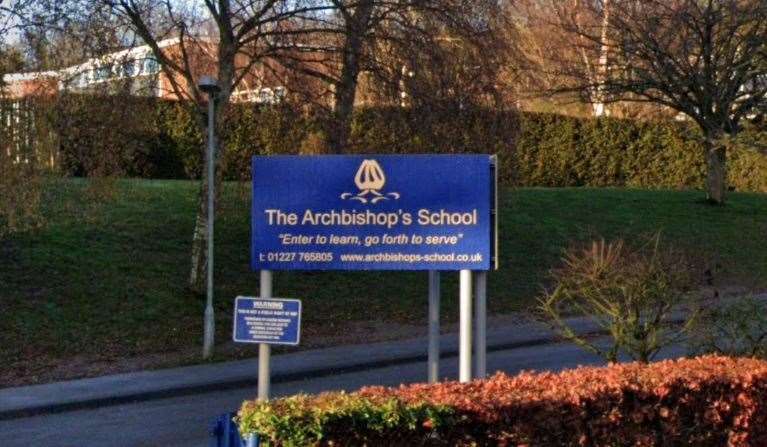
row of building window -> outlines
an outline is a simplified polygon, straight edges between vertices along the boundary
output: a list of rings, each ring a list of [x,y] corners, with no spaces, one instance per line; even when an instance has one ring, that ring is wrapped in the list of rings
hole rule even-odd
[[[130,60],[119,63],[104,64],[99,66],[94,69],[86,69],[78,73],[71,79],[70,84],[83,88],[91,84],[117,78],[122,78],[157,74],[160,70],[160,66],[157,60],[153,58],[143,58],[145,59]]]
[[[285,87],[280,87],[273,88],[249,89],[235,91],[232,95],[234,101],[239,102],[251,102],[265,104],[277,104],[282,102],[285,98],[287,94]]]

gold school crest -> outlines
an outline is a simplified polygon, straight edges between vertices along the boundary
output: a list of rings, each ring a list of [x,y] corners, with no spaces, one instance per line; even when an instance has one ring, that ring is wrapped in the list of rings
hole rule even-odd
[[[380,165],[376,160],[371,159],[369,160],[363,160],[355,176],[355,183],[360,192],[356,194],[350,193],[345,193],[341,194],[340,198],[346,200],[356,200],[362,203],[370,203],[375,204],[381,201],[388,200],[396,200],[400,198],[400,194],[396,192],[385,193],[381,192],[386,183],[386,177]]]

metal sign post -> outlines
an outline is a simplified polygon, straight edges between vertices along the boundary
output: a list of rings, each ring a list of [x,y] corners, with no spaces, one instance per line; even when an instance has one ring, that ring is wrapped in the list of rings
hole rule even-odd
[[[461,383],[470,382],[472,378],[472,340],[472,270],[460,270],[460,323],[459,346],[459,379]]]
[[[486,346],[487,342],[486,338],[487,292],[487,272],[481,271],[475,272],[474,294],[476,302],[475,313],[475,370],[474,374],[476,378],[482,379],[486,377],[487,371],[487,367]]]
[[[440,339],[440,271],[428,271],[429,283],[429,298],[428,321],[429,326],[428,333],[428,379],[429,383],[435,383],[439,381]]]
[[[215,106],[216,95],[221,90],[216,80],[207,76],[201,78],[198,87],[208,94],[208,139],[207,162],[207,269],[207,283],[206,306],[204,313],[204,325],[203,358],[207,359],[211,357],[213,352],[215,331],[215,322],[213,304],[213,290],[214,232],[215,208],[214,204],[215,196]]]
[[[270,368],[271,347],[269,344],[259,343],[258,388],[257,396],[259,401],[265,401],[269,399],[270,391],[270,377],[271,373]],[[273,289],[272,272],[267,270],[260,271],[260,298],[271,298],[273,294]]]
[[[272,298],[272,275],[270,271],[261,271],[261,296],[257,297],[239,296],[235,299],[235,305],[233,323],[233,341],[237,343],[251,343],[259,345],[258,379],[258,401],[267,401],[270,396],[270,378],[271,368],[270,363],[271,345],[281,345],[296,346],[300,343],[301,329],[302,301],[294,298]]]

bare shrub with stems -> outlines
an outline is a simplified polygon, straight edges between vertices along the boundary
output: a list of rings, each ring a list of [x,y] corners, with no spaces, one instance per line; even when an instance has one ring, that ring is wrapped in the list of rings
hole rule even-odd
[[[767,358],[767,313],[765,315],[766,301],[750,295],[746,295],[730,299],[722,303],[714,303],[702,311],[700,317],[691,330],[689,342],[689,347],[692,354],[714,353],[735,357],[748,357]]]
[[[544,318],[559,335],[585,349],[604,358],[607,362],[617,362],[620,352],[636,361],[649,362],[665,347],[680,340],[687,333],[699,314],[692,305],[688,311],[678,311],[683,321],[679,326],[674,321],[676,310],[692,303],[693,277],[691,269],[682,256],[670,249],[661,249],[661,234],[657,234],[642,246],[632,249],[621,240],[608,242],[604,240],[594,241],[587,248],[571,249],[565,253],[562,266],[551,271],[554,289],[545,291],[539,302],[539,310]],[[571,327],[566,318],[575,315],[586,316],[598,325],[600,330],[608,333],[611,341],[605,346],[589,337],[580,335]]]

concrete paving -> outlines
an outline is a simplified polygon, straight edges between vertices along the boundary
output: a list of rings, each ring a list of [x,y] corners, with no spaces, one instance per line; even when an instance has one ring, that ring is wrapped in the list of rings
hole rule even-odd
[[[0,389],[0,420],[54,412],[66,411],[205,392],[253,386],[257,383],[257,359],[244,360],[150,371],[144,371],[38,385]],[[427,338],[417,338],[408,340],[336,347],[276,355],[272,358],[272,383],[277,384],[402,364],[426,361]],[[493,351],[552,343],[556,338],[548,327],[538,322],[529,321],[508,327],[490,329],[487,334],[488,350]],[[441,335],[441,351],[443,356],[457,355],[458,334]],[[585,319],[571,319],[570,324],[580,334],[592,333],[599,330],[594,323]]]
[[[255,398],[257,378],[257,359],[123,374],[0,390],[0,446],[98,446],[109,445],[132,446],[204,446],[209,442],[208,426],[218,415],[238,409],[243,400]],[[426,381],[426,337],[407,340],[311,350],[273,356],[272,369],[272,394],[278,396],[334,390],[355,390],[366,385],[392,386]],[[532,320],[488,330],[488,371],[502,371],[513,374],[522,370],[557,370],[583,365],[602,364],[600,359],[568,343],[559,343],[548,327]],[[441,335],[442,360],[439,375],[446,380],[456,380],[458,334]],[[574,318],[568,322],[579,334],[600,337],[597,326],[589,320]],[[685,354],[681,347],[671,347],[662,353],[662,358],[677,357]],[[677,314],[671,319],[679,320],[683,315]]]

